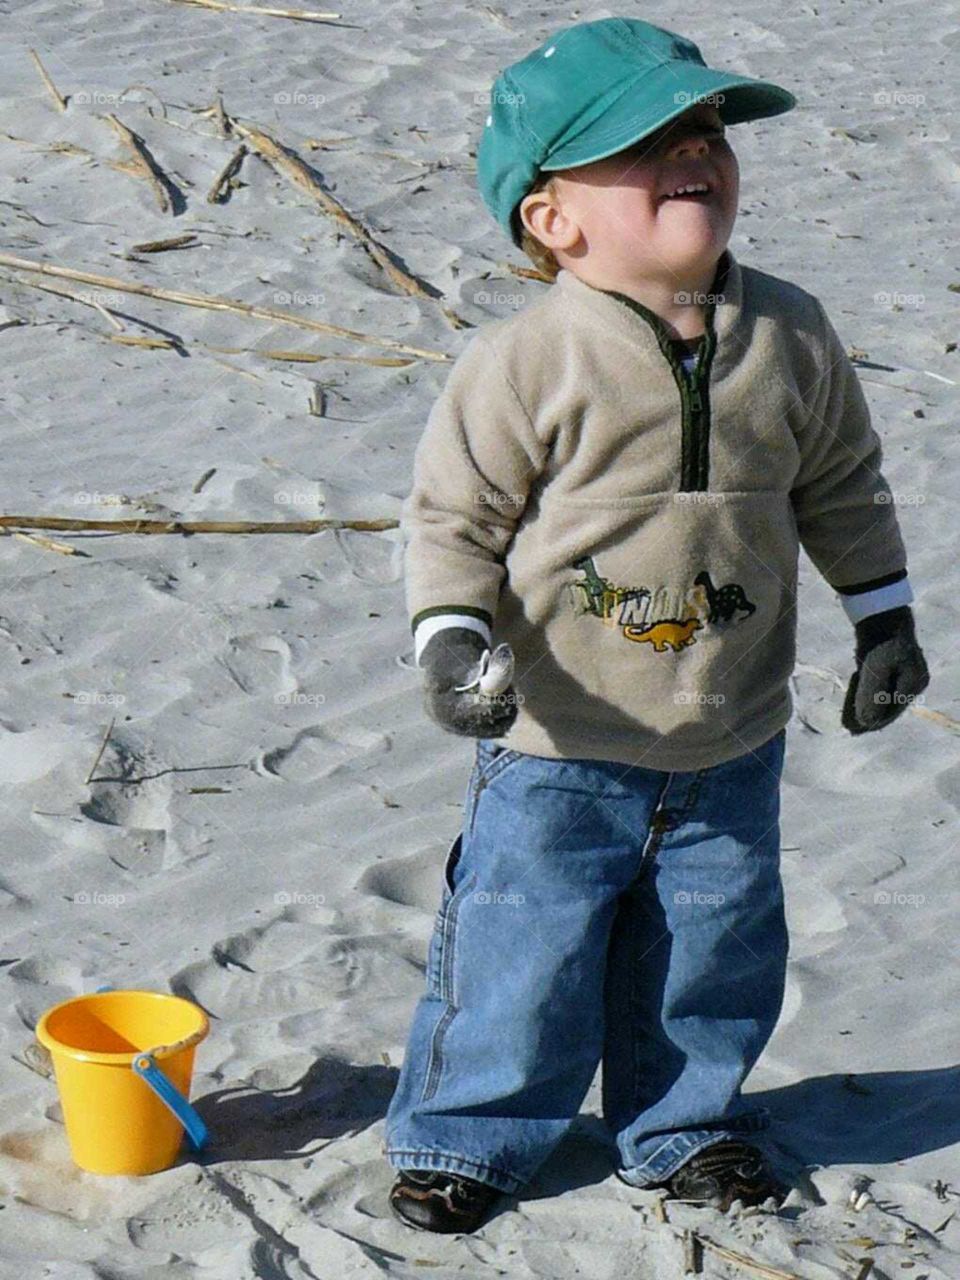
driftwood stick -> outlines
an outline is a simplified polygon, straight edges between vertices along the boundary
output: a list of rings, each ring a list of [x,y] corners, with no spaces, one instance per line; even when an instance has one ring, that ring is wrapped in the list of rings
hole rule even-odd
[[[58,90],[52,79],[47,72],[35,50],[31,48],[29,51],[48,91],[53,98],[61,112],[65,112],[67,108],[67,104],[65,100]]]
[[[172,212],[172,205],[169,194],[170,183],[141,138],[120,121],[115,115],[108,113],[103,118],[107,120],[133,154],[133,162],[139,174],[149,182],[157,199],[161,212]]]
[[[234,176],[238,173],[244,157],[247,153],[247,148],[245,144],[241,144],[217,176],[206,198],[207,202],[214,204],[221,203],[228,198]]]
[[[49,264],[0,253],[0,265],[104,286],[116,290],[203,309],[235,312],[253,317],[281,322],[363,343],[400,351],[426,359],[445,362],[452,358],[444,353],[412,346],[392,339],[377,337],[342,327],[311,319],[277,308],[263,307],[208,295],[164,289],[94,273]]]
[[[278,172],[313,198],[321,209],[358,240],[392,281],[406,293],[432,301],[436,300],[435,296],[424,287],[423,283],[395,263],[385,248],[377,242],[367,228],[343,206],[320,184],[304,161],[293,151],[278,142],[257,125],[233,118],[233,129],[247,139],[252,149]]]
[[[307,520],[272,522],[246,521],[197,521],[159,520],[140,518],[117,520],[15,515],[2,515],[0,519],[0,528],[21,527],[76,531],[93,530],[115,533],[157,534],[202,533],[310,534],[330,529],[349,529],[371,532],[383,531],[399,527],[399,520],[386,518],[373,520],[323,518]]]
[[[269,8],[229,3],[224,0],[173,0],[173,2],[221,11],[247,13],[256,15],[278,17],[310,22],[325,22],[337,20],[343,16],[339,13],[331,13]]]

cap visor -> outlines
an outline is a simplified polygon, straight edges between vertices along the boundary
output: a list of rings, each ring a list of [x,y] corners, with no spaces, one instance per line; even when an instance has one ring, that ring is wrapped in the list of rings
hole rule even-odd
[[[640,140],[704,100],[716,106],[724,124],[731,125],[785,113],[797,104],[792,93],[773,83],[713,70],[688,61],[673,61],[643,75],[595,121],[595,126],[588,126],[574,139],[562,145],[538,165],[542,171],[573,167],[610,156]]]

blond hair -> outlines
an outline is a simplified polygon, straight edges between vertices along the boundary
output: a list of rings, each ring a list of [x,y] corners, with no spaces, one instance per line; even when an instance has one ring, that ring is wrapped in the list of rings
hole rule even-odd
[[[533,263],[535,267],[548,277],[551,281],[555,279],[560,268],[551,250],[542,244],[524,225],[517,209],[515,216],[521,235],[520,248]],[[556,175],[552,172],[540,171],[534,183],[526,194],[545,190],[554,195],[554,180]]]

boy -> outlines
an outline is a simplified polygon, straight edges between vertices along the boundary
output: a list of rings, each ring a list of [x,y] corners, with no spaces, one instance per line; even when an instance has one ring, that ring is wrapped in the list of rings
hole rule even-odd
[[[405,505],[407,602],[430,715],[449,732],[478,738],[461,831],[447,855],[425,983],[386,1124],[385,1154],[399,1172],[389,1200],[402,1222],[433,1231],[473,1231],[499,1193],[516,1193],[568,1129],[602,1059],[604,1119],[616,1145],[621,1180],[711,1205],[778,1204],[787,1191],[748,1136],[769,1126],[768,1109],[749,1106],[740,1089],[773,1030],[781,1009],[788,943],[779,870],[779,791],[794,658],[798,545],[835,589],[856,629],[856,663],[841,717],[851,734],[888,725],[930,680],[913,628],[905,552],[865,400],[840,340],[817,299],[794,284],[738,263],[727,247],[738,205],[738,169],[724,126],[790,110],[796,99],[776,85],[710,69],[689,40],[638,20],[611,18],[563,29],[497,79],[478,155],[479,189],[497,221],[555,282],[520,314],[485,325],[456,360],[416,451],[414,487]],[[515,653],[516,687],[493,699],[477,693],[477,677],[495,632]]]

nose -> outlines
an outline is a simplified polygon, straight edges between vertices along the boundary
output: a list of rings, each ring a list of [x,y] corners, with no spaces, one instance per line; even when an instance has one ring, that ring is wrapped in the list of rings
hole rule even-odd
[[[709,145],[701,130],[692,130],[677,138],[669,149],[671,156],[688,155],[698,156],[707,154],[709,150]]]

